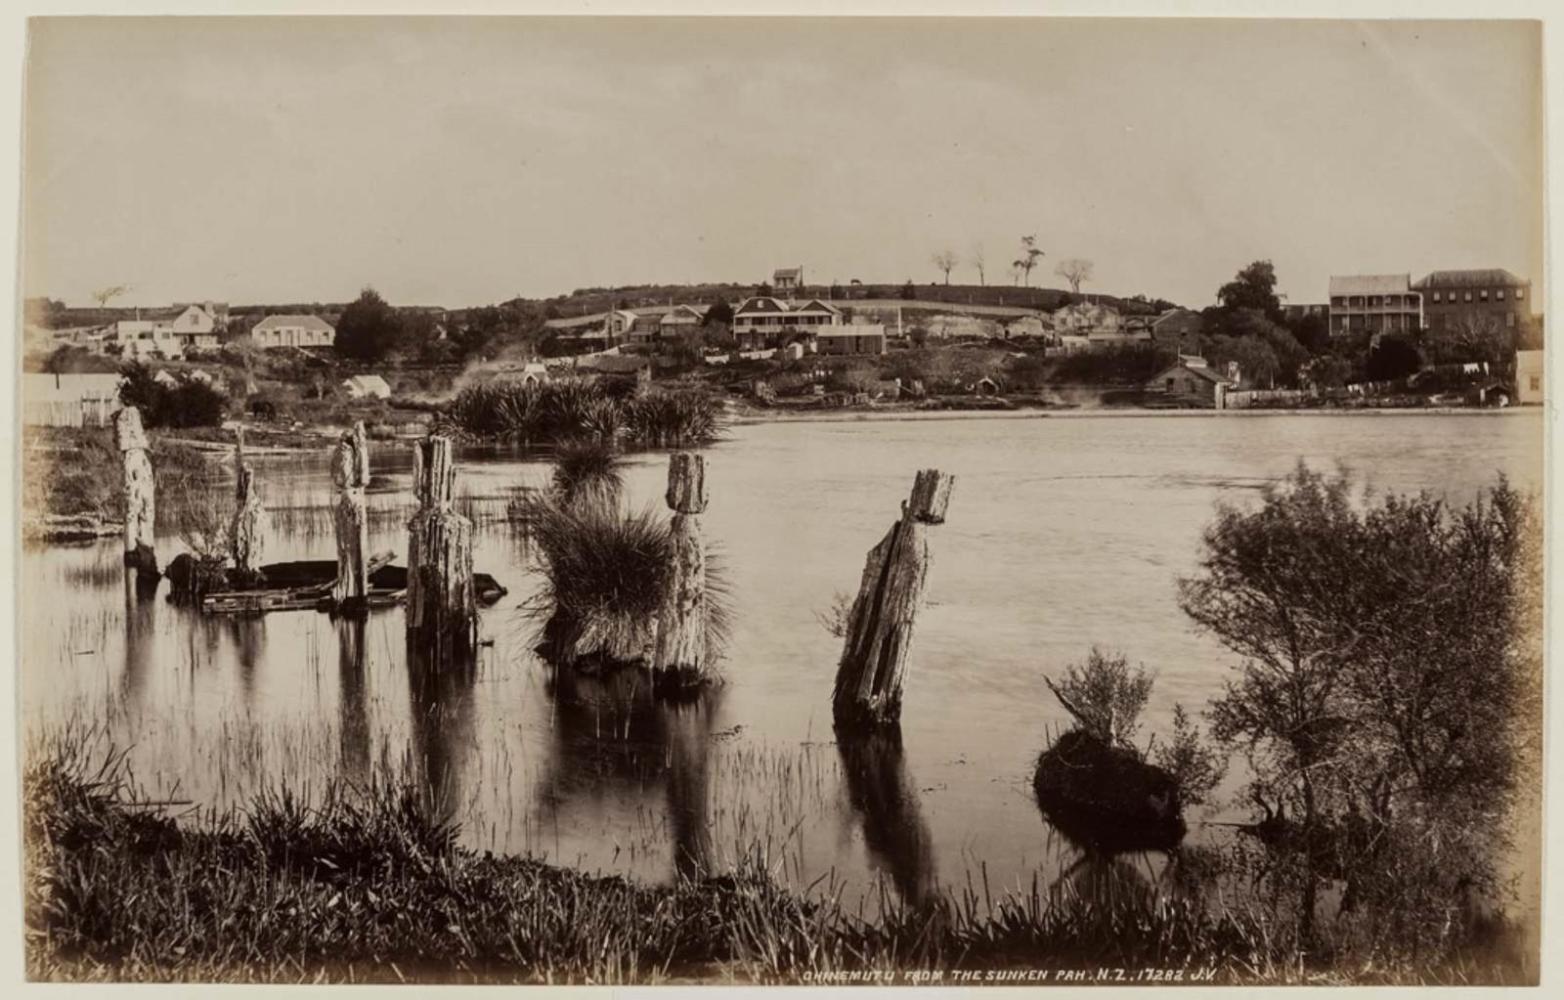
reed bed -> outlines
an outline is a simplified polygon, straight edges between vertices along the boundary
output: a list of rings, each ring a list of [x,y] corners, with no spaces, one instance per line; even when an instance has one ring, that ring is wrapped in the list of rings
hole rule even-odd
[[[622,439],[642,447],[683,447],[715,441],[721,431],[721,403],[699,388],[655,389],[636,396],[632,387],[609,379],[591,382],[563,381],[541,385],[500,382],[483,383],[463,389],[450,406],[450,417],[464,432],[478,437],[511,439],[534,445],[559,444],[585,438]]]
[[[93,730],[76,728],[32,739],[24,778],[27,968],[34,980],[626,983],[692,980],[797,983],[840,972],[865,971],[957,970],[1174,968],[1207,971],[1214,982],[1524,982],[1527,976],[1478,952],[1415,965],[1378,964],[1343,954],[1302,957],[1279,923],[1252,909],[1226,909],[1154,892],[1101,896],[1072,889],[992,891],[985,870],[962,889],[913,907],[882,891],[871,909],[849,912],[832,894],[800,894],[779,886],[760,842],[727,871],[654,887],[469,849],[413,788],[373,783],[359,797],[333,792],[310,802],[280,789],[258,793],[242,809],[177,816],[139,791],[123,761]]]

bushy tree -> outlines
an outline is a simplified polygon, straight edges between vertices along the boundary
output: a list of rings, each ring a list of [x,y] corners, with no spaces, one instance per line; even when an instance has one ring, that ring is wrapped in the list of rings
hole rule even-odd
[[[1050,678],[1044,680],[1085,731],[1106,743],[1132,747],[1139,727],[1139,719],[1154,684],[1154,677],[1143,666],[1132,668],[1123,653],[1109,654],[1093,646],[1085,663],[1068,665],[1063,680],[1056,685]]]
[[[702,324],[708,326],[715,324],[720,324],[731,326],[734,318],[734,309],[725,299],[719,298],[712,302],[703,317]]]
[[[1536,695],[1541,659],[1538,601],[1541,570],[1535,510],[1504,481],[1461,510],[1429,495],[1354,500],[1346,476],[1326,477],[1301,466],[1285,482],[1266,491],[1258,510],[1223,507],[1205,534],[1199,573],[1180,581],[1180,604],[1189,616],[1241,658],[1209,713],[1215,738],[1250,755],[1256,796],[1272,811],[1274,844],[1293,851],[1301,937],[1313,938],[1317,891],[1327,875],[1345,880],[1347,900],[1377,900],[1407,920],[1423,919],[1430,899],[1453,905],[1467,888],[1494,887],[1507,810],[1528,733],[1541,725]],[[1441,852],[1438,864],[1417,869],[1417,885],[1398,885],[1384,873],[1413,871],[1390,864],[1392,844],[1399,851]]]
[[[1368,352],[1365,364],[1365,376],[1370,381],[1392,381],[1410,376],[1421,368],[1422,358],[1415,344],[1405,336],[1388,334],[1380,337]]]
[[[1221,286],[1217,296],[1222,308],[1229,311],[1246,310],[1257,310],[1273,321],[1280,320],[1282,311],[1280,300],[1275,291],[1277,281],[1274,266],[1270,260],[1258,260],[1244,267],[1236,274],[1234,279]]]
[[[401,316],[372,288],[366,287],[355,301],[347,306],[337,321],[335,344],[336,350],[345,357],[363,361],[379,361],[402,347],[404,325]]]

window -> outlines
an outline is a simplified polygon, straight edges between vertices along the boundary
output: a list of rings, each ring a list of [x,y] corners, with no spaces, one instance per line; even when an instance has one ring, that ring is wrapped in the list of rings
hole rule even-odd
[[[1464,293],[1464,301],[1468,303],[1472,301],[1472,292],[1468,291]]]
[[[1441,292],[1435,291],[1432,295],[1432,301],[1438,304],[1441,300]]]
[[[1514,328],[1515,324],[1515,315],[1512,311],[1511,313],[1506,313],[1506,326],[1509,328]]]
[[[1533,375],[1529,377],[1529,386],[1531,391],[1538,392],[1541,390],[1541,376]]]
[[[1479,296],[1480,300],[1486,302],[1488,299],[1488,289],[1483,289],[1479,291]]]
[[[1501,288],[1496,291],[1496,297],[1497,301],[1505,301],[1505,290]]]
[[[1523,300],[1525,296],[1525,290],[1521,288],[1516,288],[1514,297],[1518,301]]]

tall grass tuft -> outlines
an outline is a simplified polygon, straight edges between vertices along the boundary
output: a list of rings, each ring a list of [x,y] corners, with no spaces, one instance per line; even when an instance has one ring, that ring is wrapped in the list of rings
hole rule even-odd
[[[553,487],[563,505],[589,502],[615,506],[619,501],[623,488],[622,457],[609,438],[598,437],[569,441],[560,445],[555,452]]]

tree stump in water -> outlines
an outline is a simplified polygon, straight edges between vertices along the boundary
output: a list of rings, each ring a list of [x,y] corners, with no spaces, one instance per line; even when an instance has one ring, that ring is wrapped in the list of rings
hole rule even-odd
[[[243,428],[238,429],[235,456],[235,470],[236,478],[235,495],[236,505],[230,529],[231,554],[234,565],[230,583],[240,589],[259,587],[264,581],[260,568],[262,560],[264,508],[256,486],[253,467],[244,460],[243,443]]]
[[[155,587],[159,577],[154,547],[155,515],[155,479],[148,452],[148,444],[139,411],[135,406],[124,406],[115,417],[116,445],[122,456],[124,474],[125,514],[124,526],[125,562],[129,576],[133,577],[138,593]]]
[[[409,641],[433,655],[436,664],[466,659],[476,644],[476,610],[472,555],[473,526],[470,520],[456,512],[453,507],[455,474],[451,440],[434,435],[415,445],[414,488],[420,508],[409,521],[409,536],[406,617]]]
[[[665,677],[681,677],[694,684],[704,678],[707,655],[707,628],[706,557],[699,516],[708,506],[703,457],[687,452],[671,455],[666,501],[674,513],[671,523],[673,564],[658,618],[653,667],[654,672]]]
[[[364,425],[361,421],[342,435],[333,455],[332,476],[339,495],[334,512],[337,560],[337,579],[332,595],[335,611],[340,614],[361,615],[367,611],[368,580],[367,555],[367,504],[365,490],[370,479],[368,444]]]
[[[902,515],[883,540],[869,551],[860,589],[850,613],[833,696],[833,714],[838,725],[853,728],[878,728],[898,723],[902,691],[915,617],[922,598],[929,561],[926,533],[929,525],[943,523],[954,477],[932,470],[918,471],[910,498],[903,505]]]

